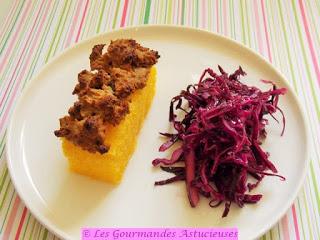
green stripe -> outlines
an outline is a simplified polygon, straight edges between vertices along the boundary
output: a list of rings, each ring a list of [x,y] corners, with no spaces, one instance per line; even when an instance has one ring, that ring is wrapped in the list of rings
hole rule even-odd
[[[22,237],[22,239],[25,239],[26,232],[28,228],[31,215],[31,213],[28,213],[28,217],[26,222],[25,225]]]
[[[316,7],[318,11],[317,17],[318,16],[320,16],[320,2],[317,0],[314,2],[316,3]]]
[[[94,14],[91,13],[93,7],[94,8],[95,4],[97,4],[97,1],[94,1],[93,4],[89,0],[88,5],[87,19],[88,19],[90,20],[85,20],[84,22],[83,29],[80,34],[81,38],[84,36],[82,35],[87,36],[88,30],[89,30],[89,26],[92,20]]]
[[[184,25],[185,23],[185,0],[182,0],[182,5],[181,9],[182,13],[181,14],[181,25]],[[210,3],[209,1],[208,4]],[[209,15],[210,17],[210,14]]]
[[[164,13],[163,8],[163,1],[158,1],[159,5],[159,9],[158,7],[157,10],[158,14],[157,23],[162,24],[164,23],[164,18],[165,14],[162,13]]]
[[[63,32],[64,33],[65,33],[64,28],[65,30],[65,26],[66,20],[67,20],[71,5],[72,1],[66,1],[70,3],[68,6],[67,10],[65,14],[63,14],[63,22],[61,28],[60,28],[60,24],[58,25],[59,29],[60,29],[61,29],[59,34],[58,39],[56,42],[54,50],[52,56],[55,56],[57,52],[57,48],[61,42],[60,40]],[[63,42],[62,43],[63,45]]]
[[[3,21],[3,26],[0,32],[0,46],[4,43],[4,39],[5,37],[9,32],[10,27],[12,27],[13,21],[14,18],[17,13],[19,5],[20,3],[21,5],[22,1],[14,1],[18,3],[16,3],[12,4],[16,6],[10,6],[10,10],[8,12],[6,16],[4,16]],[[1,50],[1,46],[0,48]]]
[[[161,1],[161,9],[164,14],[161,15],[163,15],[162,20],[162,22],[160,23],[166,24],[167,22],[167,11],[168,13],[167,8],[168,2],[166,1]],[[165,6],[163,7],[164,4],[162,3],[165,2]],[[163,9],[165,10],[162,10]]]
[[[293,67],[291,55],[288,40],[287,34],[286,27],[284,23],[284,18],[282,13],[282,9],[280,1],[277,1],[280,15],[281,24],[283,29],[283,33],[285,40],[286,52],[287,50],[289,64],[292,77],[295,91],[296,93],[298,90],[296,81],[296,77],[294,73],[294,69]]]
[[[199,1],[194,1],[193,10],[193,15],[192,13],[193,20],[192,22],[194,27],[197,27],[198,25],[197,10],[196,12],[197,6],[197,2]]]
[[[53,9],[50,14],[49,17],[48,21],[44,29],[44,31],[40,40],[39,46],[32,62],[24,82],[23,84],[23,88],[24,88],[27,82],[33,75],[34,71],[40,56],[43,50],[43,47],[51,26],[51,24],[55,15],[56,11],[58,7],[58,1],[56,1],[54,7],[53,5]],[[49,53],[48,50],[47,53]]]
[[[2,139],[0,145],[0,149],[4,148],[6,135],[7,131],[6,129],[2,137]],[[1,155],[0,155],[1,158],[3,156]]]
[[[41,227],[39,223],[39,222],[36,221],[33,233],[32,236],[34,237],[31,239],[37,239],[38,240],[38,237],[37,237]]]
[[[102,7],[100,11],[99,21],[98,24],[96,32],[97,33],[101,32],[100,31],[101,26],[102,18],[104,11],[106,3],[106,0],[104,0],[103,3]]]
[[[133,19],[136,7],[136,0],[133,0],[133,7],[131,8],[130,17],[130,25],[134,24],[133,23]]]
[[[151,4],[151,0],[147,0],[146,4],[146,8],[144,18],[144,24],[148,24],[149,23],[150,9]]]
[[[48,234],[48,230],[46,229],[44,229],[44,231],[43,238],[41,239],[45,240],[47,238]]]
[[[0,55],[2,54],[3,50],[6,45],[9,38],[14,28],[17,21],[18,17],[20,17],[20,14],[25,2],[26,1],[19,1],[21,5],[20,4],[20,8],[19,6],[17,13],[16,11],[15,14],[14,20],[9,31],[7,31],[5,37],[6,35],[4,42],[3,41],[1,38],[1,42],[3,42],[2,46],[0,48]]]
[[[66,44],[68,37],[67,37],[73,23],[73,19],[75,15],[76,11],[77,5],[81,4],[79,3],[74,4],[73,8],[71,7],[73,2],[72,0],[70,4],[68,7],[65,19],[64,18],[64,23],[62,27],[62,32],[61,30],[60,35],[64,35],[64,37],[62,37],[62,41],[58,40],[55,48],[60,45],[60,49],[64,50],[63,49]],[[72,36],[76,36],[77,32],[76,29]],[[56,53],[56,49],[55,50],[53,55],[57,54]],[[79,12],[79,16],[81,16],[81,12]],[[69,24],[65,25],[67,21],[68,23]],[[70,9],[72,9],[71,12],[70,11]],[[72,43],[73,42],[69,43],[72,44]],[[81,10],[81,5],[80,8]],[[68,13],[70,12],[70,14]],[[77,23],[76,21],[75,23]],[[81,17],[80,18],[81,20]]]
[[[312,179],[313,187],[316,198],[317,203],[318,213],[319,215],[317,216],[320,216],[320,199],[319,192],[317,187],[317,183],[315,175],[315,171],[314,168],[313,163],[311,160],[310,163],[311,175]]]
[[[170,25],[172,22],[172,1],[169,1],[168,8],[168,19],[167,20]]]
[[[39,224],[39,229],[38,227],[37,235],[36,239],[40,239],[41,234],[44,228],[43,226]]]
[[[23,40],[19,39],[17,45],[16,43],[17,47],[18,48],[14,48],[13,52],[10,55],[12,56],[9,58],[9,62],[5,65],[7,66],[5,69],[3,74],[1,75],[0,76],[0,81],[1,87],[2,89],[0,90],[5,91],[4,89],[6,88],[5,83],[5,79],[9,79],[9,76],[7,76],[11,69],[12,65],[15,60],[15,54],[18,50],[20,46],[20,42]],[[9,83],[9,80],[8,81]]]
[[[199,25],[199,1],[196,1],[196,8],[195,12],[196,26],[197,28]]]
[[[252,46],[251,41],[251,32],[249,19],[248,15],[247,4],[246,5],[247,1],[245,1],[244,3],[245,7],[244,5],[245,9],[244,7],[245,11],[246,21],[247,31],[245,31],[249,34],[248,35],[249,46]]]
[[[318,119],[320,122],[320,110],[318,102],[318,94],[316,94],[314,83],[313,79],[312,79],[308,61],[307,58],[302,35],[300,25],[298,19],[297,12],[296,8],[295,1],[292,0],[292,4],[294,12],[296,27],[297,25],[298,34],[301,47],[302,51],[307,74],[309,82],[311,86],[311,92],[314,104],[316,109]]]
[[[278,239],[281,239],[281,233],[280,235],[281,231],[280,224],[277,224],[277,228],[278,232],[277,230],[278,236],[277,235]]]
[[[240,0],[241,10],[241,25],[242,31],[243,43],[246,44],[247,44],[247,42],[245,28],[244,12],[243,4],[243,0]]]
[[[208,20],[208,27],[207,27],[209,31],[212,31],[212,15],[211,11],[212,7],[212,2],[210,1],[207,2],[208,6],[207,4],[207,8],[208,18],[207,16]]]
[[[281,62],[279,58],[279,54],[277,49],[277,45],[274,43],[277,43],[280,36],[281,35],[275,34],[269,34],[270,38],[271,48],[271,52],[274,52],[273,64],[276,64],[281,69],[285,69],[283,68],[282,67]],[[267,21],[268,25],[268,29],[274,29],[274,26],[276,26],[274,12],[272,8],[273,4],[270,5],[271,10],[269,10],[268,3],[269,2],[265,2],[266,14],[266,16],[270,16],[270,21]],[[292,80],[290,79],[292,78],[288,79],[291,85]],[[267,12],[269,11],[269,13]]]
[[[299,214],[299,218],[301,223],[302,224],[298,225],[302,227],[302,230],[303,234],[305,240],[306,238],[304,226],[303,219],[301,212],[302,214],[301,202],[300,204],[300,199],[298,198],[297,200],[298,204],[299,212],[298,210]]]
[[[143,16],[143,14],[145,10],[144,11],[145,7],[145,1],[140,1],[141,5],[142,3],[140,10],[139,19],[139,23],[140,25],[143,21],[144,14]]]
[[[1,151],[0,156],[1,157],[2,157],[4,152],[5,148],[2,148],[0,151]]]
[[[64,4],[63,9],[60,15],[58,25],[56,27],[55,31],[54,36],[50,44],[49,51],[45,59],[45,63],[47,63],[50,57],[54,43],[56,39],[57,35],[59,31],[60,26],[63,19],[64,14],[67,6],[67,3],[70,1],[65,1]]]
[[[232,0],[230,6],[230,18],[232,29],[232,31],[231,31],[233,35],[232,37],[235,39],[236,39],[236,31],[235,33],[236,29],[235,25],[234,10],[234,0]]]
[[[168,5],[168,1],[165,1],[165,8],[164,19],[164,23],[167,23],[167,13],[168,13],[167,9]],[[163,2],[163,1],[162,0],[162,2]]]
[[[317,210],[316,212],[313,196],[314,191],[313,193],[311,186],[312,180],[310,179],[311,177],[312,176],[308,175],[308,181],[306,182],[307,186],[307,188],[309,191],[309,196],[311,201],[310,201],[311,203],[311,207],[310,212],[312,212],[314,216],[320,216],[316,214]],[[316,217],[312,223],[314,227],[315,226],[317,233],[318,236],[320,236],[319,224],[317,224],[318,220]]]
[[[1,194],[2,192],[3,187],[8,175],[8,170],[6,167],[1,177],[0,190]],[[0,209],[1,211],[1,206]]]
[[[305,209],[307,217],[308,226],[309,234],[311,237],[311,239],[315,239],[313,237],[312,231],[313,232],[311,228],[310,217],[309,213],[308,204],[307,204],[308,202],[306,198],[305,188],[304,190],[303,188],[303,196],[305,204],[303,205],[305,205]]]
[[[31,229],[29,237],[29,240],[32,240],[33,233],[35,228],[36,222],[36,221],[37,220],[33,219],[34,220],[32,226],[31,224]]]
[[[273,234],[272,229],[270,232],[269,230],[270,238],[272,240],[273,240]],[[278,223],[277,226],[279,225]],[[274,226],[274,228],[275,228],[275,227]]]
[[[0,211],[2,211],[6,198],[7,195],[11,185],[10,184],[11,182],[10,177],[9,179],[6,186],[4,195],[1,201],[0,206]]]
[[[92,31],[92,29],[97,29],[98,18],[94,14],[100,10],[101,2],[102,1],[94,1],[94,6],[92,11],[88,16],[90,15],[91,16],[90,21],[88,25],[88,29],[86,35],[88,37],[92,35],[96,33],[96,31]],[[92,3],[92,1],[89,2]],[[89,34],[90,32],[90,35]]]
[[[0,232],[1,233],[2,233],[4,225],[5,225],[7,217],[8,217],[9,210],[11,210],[11,207],[12,201],[14,197],[15,196],[16,196],[15,192],[13,190],[13,192],[10,199],[9,204],[9,205],[6,209],[6,214],[5,212],[4,220],[1,227]],[[8,186],[11,182],[9,180]]]
[[[102,32],[107,30],[111,30],[112,29],[111,18],[112,17],[114,12],[113,10],[115,6],[118,3],[115,1],[111,1],[111,4],[108,4],[107,10],[106,12],[106,16],[109,16],[105,19],[106,25],[105,23],[105,27],[102,31]]]
[[[113,21],[112,28],[114,29],[116,26],[118,15],[120,3],[120,0],[117,1],[117,2],[115,15]]]
[[[32,236],[34,237],[31,239],[38,239],[36,240],[40,239],[37,237],[41,227],[41,225],[36,221],[34,230]]]

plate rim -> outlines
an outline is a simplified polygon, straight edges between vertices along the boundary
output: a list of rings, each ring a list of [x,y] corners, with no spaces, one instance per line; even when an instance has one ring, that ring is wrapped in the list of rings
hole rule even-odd
[[[279,75],[286,88],[290,91],[296,103],[298,110],[301,114],[306,140],[305,162],[302,174],[295,190],[290,199],[286,201],[286,205],[276,215],[270,223],[262,228],[255,234],[254,238],[259,238],[275,225],[286,213],[296,198],[306,178],[308,167],[310,163],[310,137],[311,137],[307,123],[305,111],[296,93],[284,75],[274,66],[266,60],[266,58],[242,43],[230,38],[208,30],[193,27],[168,24],[150,24],[148,25],[139,25],[113,29],[113,30],[101,33],[95,35],[75,43],[64,49],[42,66],[41,66],[39,71],[30,79],[17,100],[11,115],[7,129],[6,142],[6,159],[8,171],[15,190],[22,201],[35,218],[46,228],[54,234],[63,239],[72,239],[72,236],[63,231],[50,222],[39,210],[30,206],[26,200],[20,189],[19,180],[15,176],[12,162],[14,161],[10,155],[11,149],[10,145],[12,132],[14,131],[13,120],[18,113],[17,112],[18,107],[22,104],[23,100],[32,87],[37,81],[34,81],[55,62],[62,57],[80,45],[84,45],[98,38],[114,33],[120,33],[124,31],[132,32],[135,31],[142,31],[145,29],[175,29],[178,31],[190,31],[196,34],[208,34],[223,41],[227,42],[245,50],[260,60],[278,75]]]

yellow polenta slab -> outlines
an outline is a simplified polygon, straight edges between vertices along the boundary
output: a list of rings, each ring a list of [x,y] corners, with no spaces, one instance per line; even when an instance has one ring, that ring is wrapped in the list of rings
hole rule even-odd
[[[155,67],[152,67],[145,87],[134,92],[131,97],[131,101],[129,107],[131,112],[116,126],[108,126],[107,135],[105,143],[111,147],[108,152],[104,154],[96,153],[91,153],[82,149],[71,142],[65,139],[62,140],[63,151],[69,162],[70,169],[73,171],[86,176],[116,184],[120,182],[128,162],[132,155],[135,149],[138,135],[146,115],[149,110],[155,93],[156,75],[156,71]]]

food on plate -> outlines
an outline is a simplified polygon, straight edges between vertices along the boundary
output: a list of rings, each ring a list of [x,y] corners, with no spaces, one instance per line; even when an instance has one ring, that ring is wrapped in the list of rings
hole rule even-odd
[[[219,66],[220,75],[209,68],[204,71],[197,84],[190,85],[178,95],[172,98],[169,113],[169,121],[175,129],[175,133],[160,133],[169,139],[159,147],[159,151],[165,151],[174,145],[178,145],[174,150],[170,158],[158,158],[153,160],[153,166],[160,166],[163,171],[175,174],[171,178],[155,182],[155,185],[163,185],[178,181],[185,181],[189,202],[192,207],[196,207],[199,201],[200,195],[209,199],[209,205],[214,208],[224,202],[225,206],[222,217],[227,217],[232,201],[240,207],[247,203],[256,203],[262,198],[262,194],[248,194],[252,189],[256,188],[266,175],[277,176],[284,180],[283,176],[277,174],[277,169],[269,159],[269,153],[265,152],[261,146],[263,139],[267,137],[266,126],[269,122],[265,117],[269,115],[276,120],[274,115],[278,110],[282,115],[283,123],[282,136],[285,129],[285,118],[282,111],[278,106],[279,96],[286,93],[286,88],[277,88],[275,84],[270,81],[262,80],[265,84],[271,84],[272,88],[267,91],[263,91],[256,87],[248,86],[240,81],[240,77],[246,75],[240,66],[233,74],[228,74]],[[256,182],[248,181],[250,175]]]
[[[63,151],[69,162],[70,169],[81,174],[112,183],[119,183],[129,159],[135,149],[136,139],[146,115],[150,107],[155,92],[156,72],[154,65],[160,57],[157,52],[141,46],[133,39],[120,39],[111,42],[104,54],[103,52],[105,45],[101,44],[93,47],[90,57],[91,71],[83,70],[78,75],[78,82],[74,89],[73,94],[77,95],[77,100],[69,110],[67,116],[60,118],[60,129],[54,132],[56,136],[62,138]]]

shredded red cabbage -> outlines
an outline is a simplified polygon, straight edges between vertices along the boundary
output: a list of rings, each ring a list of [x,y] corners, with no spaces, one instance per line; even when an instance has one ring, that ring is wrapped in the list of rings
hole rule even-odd
[[[154,159],[152,163],[156,166],[161,165],[161,170],[174,174],[172,178],[155,182],[155,185],[163,185],[178,181],[185,181],[190,205],[195,208],[198,203],[200,194],[210,200],[209,205],[214,208],[224,202],[225,208],[222,217],[227,217],[232,201],[242,208],[245,203],[256,203],[262,198],[261,194],[248,194],[247,192],[257,187],[264,176],[276,176],[284,180],[283,176],[277,174],[277,169],[269,159],[269,154],[261,148],[261,142],[266,136],[265,126],[269,123],[265,117],[268,113],[274,118],[274,113],[279,110],[283,118],[283,125],[282,136],[285,128],[285,118],[278,104],[279,96],[286,93],[286,88],[277,88],[275,84],[270,81],[263,80],[264,83],[272,84],[272,89],[264,92],[255,87],[245,85],[239,81],[240,77],[246,75],[240,66],[233,74],[229,75],[219,66],[220,74],[215,73],[211,68],[206,69],[201,76],[198,84],[190,85],[178,95],[171,99],[169,115],[169,120],[175,129],[175,133],[160,133],[169,139],[159,147],[159,151],[165,151],[177,142],[181,142],[181,146],[174,150],[170,159],[162,158]],[[247,181],[250,174],[257,182],[251,183]]]

